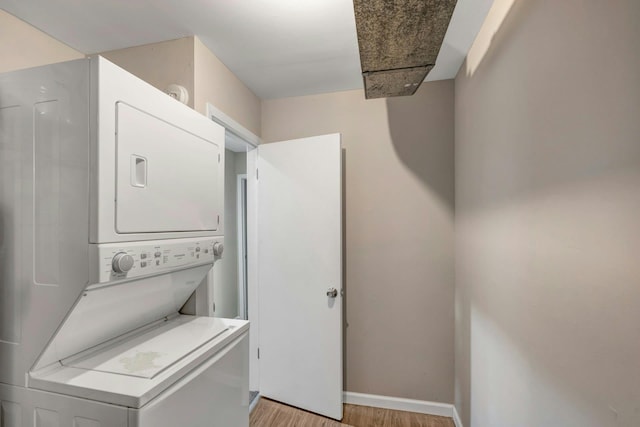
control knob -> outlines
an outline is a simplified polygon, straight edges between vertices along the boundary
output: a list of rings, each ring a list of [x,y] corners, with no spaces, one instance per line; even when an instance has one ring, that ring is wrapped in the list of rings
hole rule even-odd
[[[214,256],[220,257],[222,254],[224,250],[224,248],[223,244],[219,242],[215,242],[213,246],[213,252]]]
[[[134,264],[134,260],[132,256],[124,252],[118,252],[113,258],[112,262],[112,266],[113,270],[117,273],[124,273],[128,272],[132,268]]]

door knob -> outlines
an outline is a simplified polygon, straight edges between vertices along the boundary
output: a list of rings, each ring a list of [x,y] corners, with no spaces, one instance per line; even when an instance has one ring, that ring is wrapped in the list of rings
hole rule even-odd
[[[327,296],[331,298],[336,298],[338,294],[338,291],[334,288],[329,288],[326,293]]]

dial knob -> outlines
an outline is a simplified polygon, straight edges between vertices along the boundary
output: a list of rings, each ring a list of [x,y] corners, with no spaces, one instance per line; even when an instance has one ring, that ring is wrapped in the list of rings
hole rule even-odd
[[[134,264],[134,260],[132,256],[124,252],[118,252],[113,258],[112,262],[112,266],[113,270],[117,273],[124,273],[128,272],[132,268]]]
[[[213,246],[213,254],[218,257],[220,257],[222,254],[224,250],[224,247],[222,243],[218,242],[215,242]]]

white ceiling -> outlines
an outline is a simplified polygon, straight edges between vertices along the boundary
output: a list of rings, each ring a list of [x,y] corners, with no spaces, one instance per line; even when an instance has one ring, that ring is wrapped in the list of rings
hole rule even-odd
[[[352,0],[0,0],[0,7],[72,47],[84,53],[94,53],[196,35],[257,95],[264,99],[294,96],[361,88],[362,82]],[[479,30],[493,0],[459,0],[437,61],[427,80],[440,80],[454,77]]]

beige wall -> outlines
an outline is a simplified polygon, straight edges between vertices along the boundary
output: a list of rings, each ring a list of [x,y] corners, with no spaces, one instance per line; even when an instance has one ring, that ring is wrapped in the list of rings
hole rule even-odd
[[[445,402],[453,402],[453,80],[425,84],[414,97],[366,101],[362,90],[263,101],[262,134],[266,142],[341,132],[345,151],[346,213],[346,368],[345,389],[350,391]]]
[[[179,39],[156,43],[101,53],[99,54],[164,92],[170,84],[178,84],[184,86],[189,92],[189,100],[188,105],[193,108],[194,104],[194,37],[187,37]]]
[[[0,9],[0,72],[12,71],[19,69],[76,59],[83,58],[83,54],[61,43],[35,28]]]
[[[105,57],[133,74],[164,91],[170,83],[182,84],[190,93],[189,106],[206,115],[206,104],[210,103],[256,135],[260,136],[260,100],[196,37],[185,38],[101,53]]]
[[[256,135],[260,137],[261,129],[261,108],[260,99],[252,92],[196,37],[194,41],[195,62],[195,109],[201,113],[206,115],[206,103],[209,102]]]
[[[491,15],[506,18],[489,20],[456,80],[456,403],[466,427],[520,426],[524,427],[557,426],[603,427],[640,425],[640,59],[640,3],[636,0],[602,1],[496,0]]]

